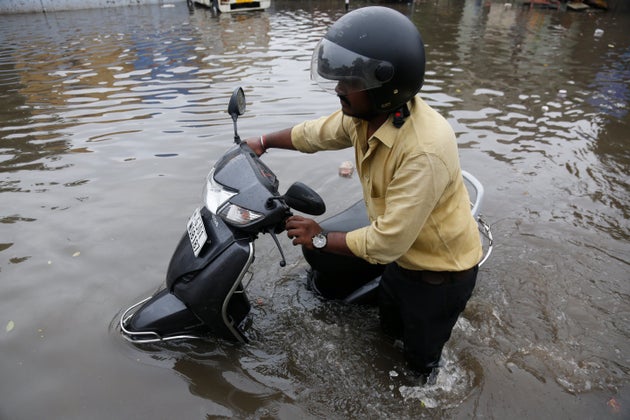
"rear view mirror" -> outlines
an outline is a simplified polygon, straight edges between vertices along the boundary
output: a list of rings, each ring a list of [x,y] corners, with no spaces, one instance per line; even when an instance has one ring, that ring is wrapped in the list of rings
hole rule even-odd
[[[246,107],[246,103],[244,91],[241,87],[234,90],[231,96],[228,106],[228,114],[232,117],[234,128],[234,141],[236,144],[240,144],[241,140],[238,134],[237,129],[237,120],[240,115],[244,114]]]
[[[290,186],[284,196],[284,199],[287,205],[293,209],[311,215],[322,215],[326,210],[325,203],[318,193],[306,185],[300,182],[296,182]]]
[[[235,89],[230,99],[228,106],[228,112],[230,116],[234,119],[245,113],[246,107],[245,95],[243,89],[239,87],[239,88]]]

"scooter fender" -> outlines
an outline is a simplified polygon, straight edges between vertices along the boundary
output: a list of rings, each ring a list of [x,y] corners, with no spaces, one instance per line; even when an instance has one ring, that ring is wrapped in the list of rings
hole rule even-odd
[[[243,322],[249,313],[251,307],[241,283],[241,279],[251,260],[249,244],[235,241],[201,270],[188,275],[180,281],[173,284],[172,293],[183,302],[197,317],[201,319],[213,334],[227,339],[243,341],[241,329]]]
[[[225,338],[242,340],[238,327],[249,313],[250,305],[240,283],[253,258],[252,244],[246,237],[236,238],[231,230],[221,219],[204,208],[201,212],[208,239],[197,258],[194,254],[187,233],[183,235],[169,263],[166,282],[168,289],[190,309],[208,328],[212,333]]]

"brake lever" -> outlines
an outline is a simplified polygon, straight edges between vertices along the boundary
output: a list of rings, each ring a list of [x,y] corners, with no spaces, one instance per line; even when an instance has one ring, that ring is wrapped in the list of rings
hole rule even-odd
[[[275,232],[270,229],[266,231],[270,234],[274,241],[279,251],[281,256],[281,260],[279,264],[282,268],[286,266],[286,260],[282,249],[278,239]]]

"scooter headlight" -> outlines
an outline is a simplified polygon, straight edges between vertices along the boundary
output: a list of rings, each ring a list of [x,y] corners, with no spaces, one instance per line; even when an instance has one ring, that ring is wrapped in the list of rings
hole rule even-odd
[[[227,221],[235,225],[247,225],[263,217],[263,215],[231,203],[228,203],[219,210],[218,214]]]
[[[204,188],[203,195],[204,201],[206,206],[211,213],[217,214],[220,207],[227,201],[236,194],[236,192],[230,191],[214,180],[214,167],[208,175],[206,184]]]

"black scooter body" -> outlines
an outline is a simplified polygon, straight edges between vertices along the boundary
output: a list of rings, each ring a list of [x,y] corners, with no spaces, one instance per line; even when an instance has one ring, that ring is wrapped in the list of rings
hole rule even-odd
[[[188,235],[184,233],[171,258],[167,272],[166,288],[155,295],[136,311],[125,328],[132,332],[153,332],[163,339],[183,334],[210,335],[232,340],[247,341],[241,332],[251,307],[240,282],[253,257],[253,249],[247,237],[237,238],[224,221],[203,208],[201,212],[208,237],[207,243],[197,258],[194,254]]]

